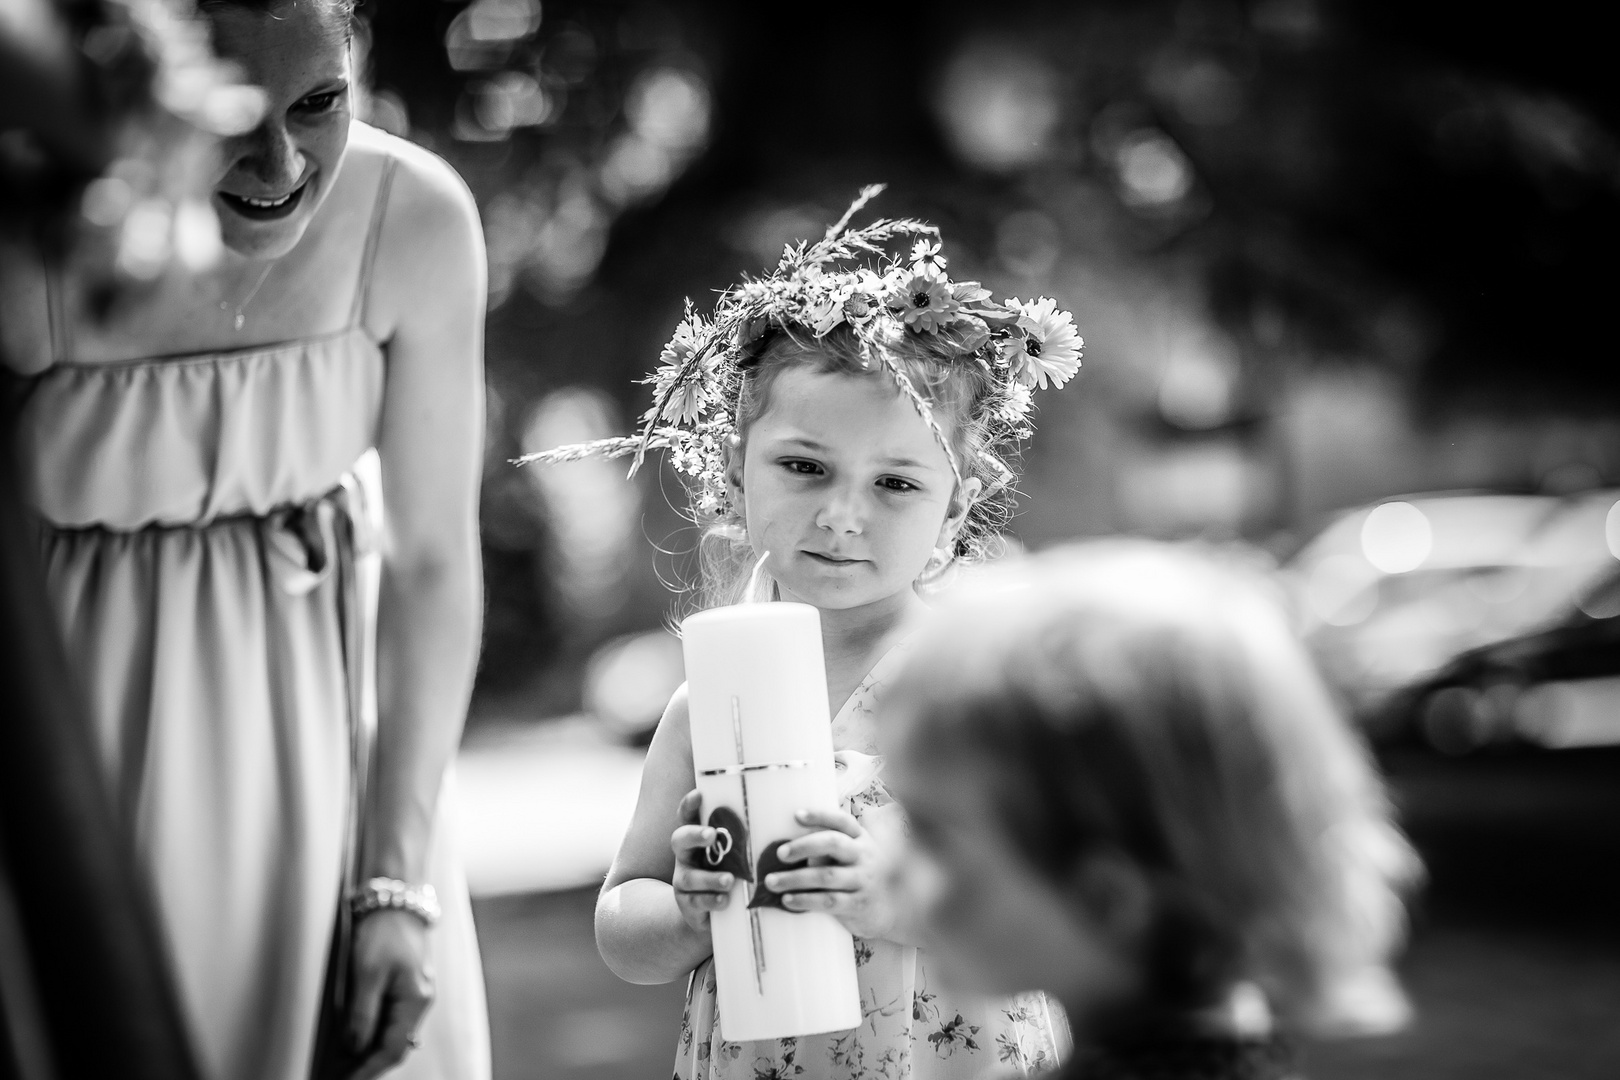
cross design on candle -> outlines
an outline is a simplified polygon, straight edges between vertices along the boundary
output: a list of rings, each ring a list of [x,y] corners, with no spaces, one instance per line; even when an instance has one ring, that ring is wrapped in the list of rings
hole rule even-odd
[[[763,883],[756,880],[747,884],[750,907],[749,915],[756,974],[756,987],[759,994],[764,995],[763,978],[765,967],[765,958],[759,912],[751,906],[755,890]],[[734,741],[739,766],[743,765],[745,761],[740,700],[734,695],[731,700]],[[747,771],[742,771],[739,778],[742,794],[744,822],[750,822]],[[751,867],[754,862],[752,836],[748,835],[746,858]]]
[[[747,868],[755,867],[748,789],[748,777],[750,773],[810,768],[809,761],[799,760],[745,764],[742,716],[740,699],[734,695],[731,699],[731,715],[737,764],[702,770],[702,776],[737,776],[741,792],[743,812],[741,820],[724,807],[717,807],[708,817],[708,825],[716,830],[716,838],[704,854],[711,865],[718,865],[732,853],[739,836],[744,847],[742,855]],[[763,906],[782,907],[779,896],[764,886],[765,864],[771,862],[770,870],[798,867],[804,863],[783,863],[775,857],[775,851],[787,841],[779,841],[769,846],[756,871],[745,870],[741,875],[747,890],[752,949],[755,962],[756,990],[764,996],[763,976],[766,964],[759,908]]]

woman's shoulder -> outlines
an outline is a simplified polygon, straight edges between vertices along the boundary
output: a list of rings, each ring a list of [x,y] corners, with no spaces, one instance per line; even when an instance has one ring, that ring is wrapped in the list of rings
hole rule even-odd
[[[485,263],[483,235],[474,198],[464,181],[448,163],[427,149],[358,122],[351,129],[350,152],[363,167],[356,174],[382,177],[391,173],[385,192],[387,202],[379,208],[374,279],[367,317],[368,329],[377,340],[388,340],[406,322],[428,327],[445,325],[445,319],[457,312],[483,312]]]
[[[442,224],[463,228],[478,228],[476,204],[471,192],[462,178],[450,164],[429,149],[356,120],[351,127],[348,152],[359,162],[384,167],[391,161],[394,174],[390,185],[385,225],[391,216],[395,225],[407,225],[412,232]],[[368,168],[367,174],[377,170]]]

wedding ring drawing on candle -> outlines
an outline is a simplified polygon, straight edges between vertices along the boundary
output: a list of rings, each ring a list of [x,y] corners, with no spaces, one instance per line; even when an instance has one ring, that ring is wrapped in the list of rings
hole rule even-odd
[[[715,837],[705,849],[704,856],[711,868],[730,871],[746,884],[757,992],[763,996],[766,961],[759,909],[764,906],[782,907],[781,896],[764,885],[764,875],[777,870],[792,869],[805,863],[782,863],[777,853],[786,841],[775,841],[761,854],[756,868],[752,833],[748,826],[750,815],[748,781],[749,773],[810,768],[808,760],[745,764],[740,700],[735,696],[730,699],[737,764],[702,771],[701,776],[738,776],[743,812],[741,818],[727,806],[716,807],[707,816],[706,824],[715,830]]]

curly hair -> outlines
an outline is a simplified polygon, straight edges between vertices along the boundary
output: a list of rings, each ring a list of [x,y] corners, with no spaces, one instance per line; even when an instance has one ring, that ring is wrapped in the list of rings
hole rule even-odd
[[[818,338],[808,328],[792,323],[766,331],[739,366],[734,423],[739,441],[745,445],[750,428],[769,408],[771,391],[781,374],[793,367],[821,373],[883,380],[902,393],[895,376],[902,375],[931,410],[929,422],[945,445],[960,483],[977,478],[982,491],[971,503],[945,565],[931,566],[924,577],[935,578],[951,563],[969,564],[999,555],[1001,533],[1012,513],[1015,494],[1013,469],[1018,439],[1028,432],[1016,429],[1005,420],[1005,383],[992,377],[989,371],[927,338],[895,329],[878,342],[881,363],[873,363],[849,327],[839,327]],[[699,544],[700,578],[696,590],[699,609],[741,601],[756,558],[748,543],[742,511],[728,501],[708,513],[695,509],[692,517],[703,533]]]

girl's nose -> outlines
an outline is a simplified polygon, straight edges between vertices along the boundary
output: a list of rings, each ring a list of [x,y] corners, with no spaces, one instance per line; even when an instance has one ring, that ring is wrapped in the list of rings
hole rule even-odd
[[[291,188],[301,176],[305,166],[305,157],[283,123],[270,119],[243,137],[237,160],[239,168],[265,185],[269,193],[282,194]]]
[[[864,526],[864,508],[860,494],[839,488],[832,491],[817,514],[816,526],[838,534],[849,535],[859,534]]]

